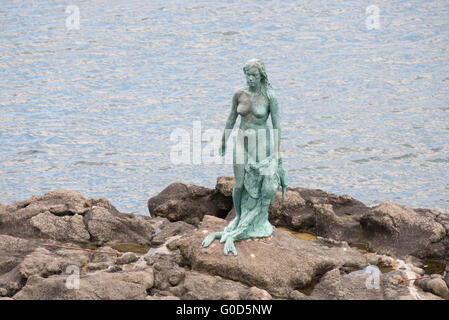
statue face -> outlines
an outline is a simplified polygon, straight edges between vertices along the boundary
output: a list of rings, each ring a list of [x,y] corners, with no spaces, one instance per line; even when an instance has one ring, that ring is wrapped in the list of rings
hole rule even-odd
[[[260,84],[261,76],[257,67],[251,67],[246,73],[247,85],[250,87],[258,87]]]

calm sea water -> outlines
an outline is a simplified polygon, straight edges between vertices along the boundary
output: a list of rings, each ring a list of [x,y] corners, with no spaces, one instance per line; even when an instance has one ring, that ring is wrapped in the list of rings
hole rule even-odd
[[[120,211],[146,214],[146,200],[176,180],[213,187],[218,175],[232,175],[232,165],[175,165],[170,162],[171,134],[177,127],[192,132],[193,121],[201,121],[202,129],[223,129],[229,109],[233,92],[246,83],[241,69],[247,59],[257,57],[263,60],[280,104],[283,131],[282,148],[290,185],[321,189],[339,194],[348,194],[370,205],[390,201],[415,207],[427,207],[449,213],[449,1],[402,0],[398,1],[229,1],[225,3],[208,1],[24,1],[2,0],[0,10],[0,203],[7,203],[58,189],[72,189],[87,197],[107,197]],[[79,8],[80,30],[68,30],[66,7],[71,4]],[[374,3],[379,9],[379,29],[368,30],[366,8]]]

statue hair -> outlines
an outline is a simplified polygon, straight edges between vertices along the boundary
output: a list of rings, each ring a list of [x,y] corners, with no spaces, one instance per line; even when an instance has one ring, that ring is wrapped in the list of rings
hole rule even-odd
[[[248,61],[244,64],[243,71],[246,76],[247,71],[252,67],[256,67],[258,70],[261,76],[261,90],[263,95],[268,99],[270,99],[268,93],[269,89],[273,89],[268,79],[267,73],[266,73],[264,64],[261,60],[257,59],[252,59]]]

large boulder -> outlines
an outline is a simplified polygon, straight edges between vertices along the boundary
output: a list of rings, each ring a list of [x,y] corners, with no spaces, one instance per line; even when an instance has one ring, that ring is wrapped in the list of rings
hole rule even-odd
[[[408,278],[408,274],[402,270],[394,270],[384,274],[379,271],[376,273],[371,270],[364,270],[348,273],[344,273],[337,269],[333,269],[325,274],[314,288],[309,299],[344,300],[442,300],[438,296],[424,291],[414,286],[410,282],[404,283],[400,283],[400,279]],[[371,266],[368,268],[375,268]]]
[[[364,214],[360,221],[364,233],[364,237],[371,248],[382,253],[399,256],[412,255],[419,257],[445,258],[447,247],[447,233],[442,224],[436,221],[437,213],[432,211],[418,210],[414,210],[402,205],[390,203],[382,203]]]
[[[275,230],[271,239],[263,241],[253,241],[247,240],[235,243],[238,254],[237,256],[223,256],[223,244],[216,241],[206,248],[201,247],[201,243],[206,235],[210,232],[223,230],[226,225],[226,221],[217,217],[205,216],[199,230],[190,236],[177,241],[178,247],[189,265],[194,270],[220,276],[252,286],[267,290],[272,296],[289,297],[293,291],[307,287],[310,283],[331,269],[342,267],[361,268],[368,264],[365,256],[358,251],[348,247],[339,247],[331,248],[322,246],[314,242],[299,240],[287,231]]]
[[[155,228],[154,221],[150,217],[138,215],[126,214],[115,212],[101,206],[93,206],[85,215],[85,222],[87,229],[91,236],[91,241],[101,243],[99,244],[110,243],[136,243],[142,245],[149,245],[156,229]]]
[[[0,210],[0,234],[29,239],[47,239],[61,242],[84,243],[93,243],[101,245],[107,242],[121,243],[126,242],[133,242],[144,245],[149,245],[156,229],[155,224],[157,220],[145,216],[120,213],[107,199],[86,199],[74,191],[59,190],[50,192],[42,196],[34,196],[27,200],[15,202],[9,205],[1,205]]]
[[[347,242],[351,245],[373,251],[405,257],[409,255],[413,255],[423,258],[443,259],[449,255],[449,216],[430,209],[414,209],[401,205],[389,203],[384,203],[371,208],[359,201],[347,195],[337,195],[317,189],[287,188],[285,201],[282,201],[282,194],[279,190],[269,208],[269,221],[275,226],[288,228],[293,231],[311,233],[317,236]],[[225,207],[232,206],[232,189],[234,181],[232,177],[219,177],[215,190],[182,184],[173,184],[156,197],[149,200],[151,211],[158,215],[166,216],[172,221],[180,220],[198,225],[199,220],[206,214],[219,217],[225,217],[228,222],[236,216],[234,208],[224,215],[216,210],[208,209],[203,201],[212,195],[220,194],[222,198],[215,198],[214,207],[218,206],[217,199],[226,199]],[[152,199],[158,199],[153,204]]]
[[[156,216],[164,217],[172,221],[183,221],[194,225],[198,225],[205,214],[224,218],[232,207],[232,196],[226,196],[216,189],[212,189],[178,182],[171,184],[158,194],[148,200],[148,208],[151,215]]]
[[[144,270],[120,272],[113,273],[102,271],[91,273],[86,275],[80,274],[79,283],[79,288],[75,287],[73,282],[68,277],[72,275],[54,275],[47,278],[43,278],[38,275],[31,276],[23,289],[13,296],[14,299],[21,300],[102,300],[140,300],[145,299],[148,294],[147,290],[151,289],[154,281],[152,269],[148,268]]]

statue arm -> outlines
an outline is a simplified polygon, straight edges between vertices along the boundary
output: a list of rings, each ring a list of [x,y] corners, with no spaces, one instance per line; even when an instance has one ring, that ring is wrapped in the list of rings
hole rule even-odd
[[[282,200],[284,200],[287,186],[288,182],[287,176],[283,168],[281,155],[280,154],[280,144],[281,136],[280,117],[279,106],[273,91],[271,91],[269,96],[270,98],[270,111],[274,133],[274,153],[278,160],[278,170],[280,178],[280,183],[282,187]]]
[[[282,164],[282,160],[280,154],[280,146],[281,134],[280,117],[279,106],[275,95],[273,91],[271,91],[269,95],[270,101],[270,112],[272,123],[272,124],[274,131],[274,153],[278,159],[280,164]]]
[[[238,117],[237,109],[238,103],[239,91],[237,91],[234,95],[232,101],[232,106],[226,122],[222,137],[221,151],[222,155],[225,153],[226,145],[226,143]]]

